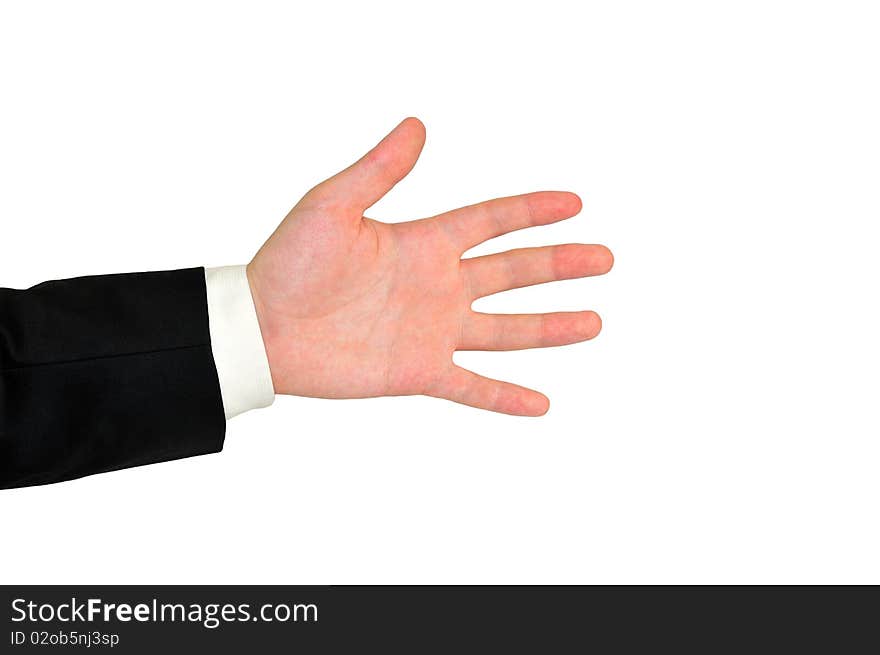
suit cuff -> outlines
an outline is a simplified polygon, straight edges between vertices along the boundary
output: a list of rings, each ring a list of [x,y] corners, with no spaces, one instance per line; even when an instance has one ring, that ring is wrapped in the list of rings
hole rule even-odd
[[[246,266],[229,266],[216,268],[205,268],[205,275],[211,344],[220,387],[225,416],[227,420],[246,411],[271,405],[274,400],[274,390],[268,361],[246,273]]]

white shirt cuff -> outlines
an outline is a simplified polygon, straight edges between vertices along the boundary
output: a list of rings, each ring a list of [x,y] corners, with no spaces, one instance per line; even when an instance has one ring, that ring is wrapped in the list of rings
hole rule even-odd
[[[210,337],[215,364],[218,375],[225,415],[227,420],[246,411],[271,405],[274,400],[274,390],[268,361],[246,273],[246,266],[229,266],[216,268],[205,268]]]

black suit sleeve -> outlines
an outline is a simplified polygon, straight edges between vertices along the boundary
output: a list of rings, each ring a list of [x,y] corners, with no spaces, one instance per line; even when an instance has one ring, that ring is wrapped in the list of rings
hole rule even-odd
[[[219,384],[210,342],[204,268],[173,271],[87,277],[43,283],[28,290],[0,289],[0,489],[62,481],[111,470],[221,451],[225,433],[225,420]]]

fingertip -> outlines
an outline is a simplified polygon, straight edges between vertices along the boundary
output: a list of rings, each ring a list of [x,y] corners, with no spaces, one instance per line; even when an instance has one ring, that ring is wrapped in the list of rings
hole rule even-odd
[[[570,218],[576,215],[582,210],[583,204],[582,200],[577,194],[567,191],[550,191],[552,192],[539,193],[544,204],[544,209],[556,219]]]
[[[425,141],[426,129],[424,124],[418,117],[410,116],[403,119],[396,129],[404,129],[412,132],[414,137],[421,141]]]
[[[417,117],[413,116],[409,116],[403,119],[402,123],[412,123],[414,127],[417,127],[423,131],[425,130],[424,123]]]
[[[584,313],[587,320],[587,339],[595,338],[601,332],[603,323],[601,317],[595,311],[589,310]]]
[[[600,332],[602,328],[602,323],[601,319],[597,313],[593,311],[588,310],[575,313],[569,318],[568,323],[567,338],[561,341],[560,345],[582,342],[595,338]]]
[[[601,245],[599,247],[602,252],[603,259],[605,259],[605,265],[604,272],[607,273],[613,268],[615,261],[614,254],[607,246]]]
[[[581,211],[582,205],[580,197],[569,191],[538,191],[521,196],[526,202],[531,219],[529,226],[546,224],[570,218]]]
[[[522,387],[515,388],[515,393],[511,394],[494,408],[496,411],[517,416],[530,417],[536,417],[545,415],[549,409],[549,400],[543,393]]]
[[[510,414],[527,417],[539,417],[545,415],[549,410],[550,401],[547,396],[537,391],[529,389],[523,389],[521,394],[515,403],[506,410]]]
[[[531,416],[538,417],[546,415],[548,413],[550,406],[549,398],[540,392],[535,392],[532,407],[532,413],[528,414]]]

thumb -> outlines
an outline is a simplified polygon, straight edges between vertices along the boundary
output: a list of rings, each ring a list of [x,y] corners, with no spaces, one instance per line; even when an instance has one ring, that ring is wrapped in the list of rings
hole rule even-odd
[[[398,182],[410,172],[416,163],[425,141],[425,126],[416,118],[409,117],[405,119],[362,158],[344,170],[315,187],[309,195],[313,197],[345,204],[357,209],[361,213],[380,199]]]

